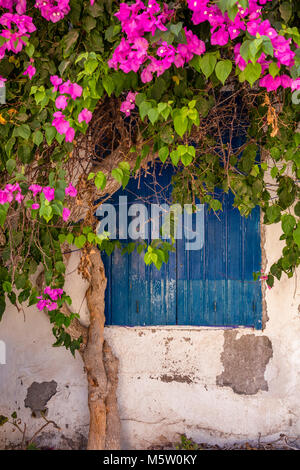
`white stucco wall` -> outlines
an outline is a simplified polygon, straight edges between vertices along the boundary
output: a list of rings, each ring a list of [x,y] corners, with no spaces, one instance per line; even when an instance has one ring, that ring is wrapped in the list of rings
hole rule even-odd
[[[265,294],[268,319],[264,332],[243,328],[237,329],[237,339],[244,335],[267,336],[271,342],[273,354],[265,369],[264,376],[268,386],[267,392],[260,390],[253,395],[235,393],[230,386],[216,385],[216,379],[223,371],[222,355],[224,348],[224,328],[157,327],[135,328],[106,327],[106,337],[120,361],[118,396],[122,428],[123,449],[136,448],[141,449],[176,441],[180,433],[185,433],[198,442],[223,443],[257,440],[259,432],[264,440],[273,440],[282,433],[295,437],[300,435],[300,344],[299,289],[296,284],[297,278],[290,279],[284,278]],[[7,350],[7,365],[0,365],[0,414],[6,415],[16,410],[32,431],[41,423],[41,419],[31,418],[31,411],[23,405],[30,383],[56,380],[59,390],[47,403],[49,419],[54,419],[61,428],[61,432],[49,428],[43,438],[43,442],[53,447],[68,448],[84,445],[82,435],[86,437],[88,428],[87,390],[81,357],[74,358],[62,348],[52,348],[53,339],[48,319],[34,308],[27,309],[24,315],[9,307],[0,325],[0,340],[5,341]],[[73,254],[68,265],[67,288],[73,299],[74,312],[80,310],[84,323],[88,323],[87,309],[84,297],[86,286],[77,276],[76,269],[79,254]],[[279,242],[280,226],[266,227],[266,238],[265,251],[268,267],[280,256],[281,246]],[[0,429],[0,448],[17,441],[17,434],[7,425]]]

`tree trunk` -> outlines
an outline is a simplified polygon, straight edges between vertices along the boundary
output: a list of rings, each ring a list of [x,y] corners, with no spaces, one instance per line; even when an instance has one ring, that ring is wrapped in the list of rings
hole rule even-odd
[[[74,319],[67,331],[74,339],[84,338],[80,350],[83,360],[88,382],[88,403],[90,414],[90,423],[87,450],[120,450],[120,422],[117,399],[118,371],[118,360],[114,355],[108,343],[104,340],[105,308],[105,292],[107,281],[100,252],[97,248],[91,247],[83,255],[83,264],[88,267],[88,277],[90,284],[86,294],[90,317],[90,324],[89,329],[80,324],[79,319]],[[70,311],[65,303],[63,310],[65,314],[70,314]]]
[[[90,286],[87,292],[87,302],[90,314],[90,324],[88,332],[88,339],[86,347],[83,353],[83,358],[88,380],[88,402],[90,414],[90,422],[88,442],[87,450],[101,450],[108,449],[112,450],[120,448],[120,421],[118,413],[116,393],[117,385],[118,363],[111,350],[108,344],[104,342],[105,306],[105,291],[107,283],[103,264],[99,250],[95,248],[91,248],[88,254],[90,269]]]

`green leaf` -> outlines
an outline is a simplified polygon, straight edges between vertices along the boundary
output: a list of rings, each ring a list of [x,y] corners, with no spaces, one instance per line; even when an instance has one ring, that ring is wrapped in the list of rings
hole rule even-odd
[[[63,37],[62,41],[64,53],[64,58],[68,57],[69,56],[71,51],[78,39],[79,35],[79,31],[75,29],[71,29],[68,34]]]
[[[0,426],[2,426],[6,423],[8,422],[8,418],[6,416],[0,415]],[[0,320],[1,318],[1,312],[0,314]]]
[[[112,96],[111,95],[114,90],[114,83],[112,79],[112,77],[105,76],[102,80],[102,83],[104,88],[108,95],[108,96]]]
[[[183,24],[181,21],[180,23],[174,24],[173,23],[170,27],[170,31],[176,36],[178,36],[178,35],[182,29]]]
[[[28,43],[25,48],[25,51],[29,57],[32,57],[34,53],[35,49],[35,46],[34,48],[33,44]]]
[[[47,126],[45,130],[45,135],[48,146],[49,144],[50,146],[57,132],[55,127],[53,126]]]
[[[279,171],[277,167],[275,166],[271,169],[270,173],[272,178],[276,178],[276,175],[277,177]]]
[[[293,233],[293,238],[296,243],[300,249],[300,224],[299,222],[296,228]]]
[[[27,140],[28,140],[31,134],[31,132],[30,127],[26,124],[22,124],[17,130],[17,132],[18,136],[19,136]]]
[[[4,281],[6,282],[3,282],[2,287],[4,291],[5,292],[10,293],[12,290],[12,286],[11,282],[8,281]]]
[[[123,176],[124,176],[123,171],[119,168],[115,168],[117,169],[113,169],[111,173],[114,179],[121,184],[122,184]]]
[[[43,135],[41,131],[38,130],[34,132],[33,137],[33,141],[35,145],[39,146],[43,141]]]
[[[66,241],[71,245],[73,243],[74,237],[72,233],[68,233],[68,235],[66,237]]]
[[[258,63],[252,64],[254,63],[248,63],[244,71],[245,75],[245,79],[249,82],[251,86],[253,86],[254,82],[260,77],[262,68],[260,64]]]
[[[165,146],[160,148],[158,153],[160,160],[164,163],[167,159],[169,154],[169,150],[167,146]]]
[[[9,174],[11,175],[13,172],[16,166],[16,161],[13,159],[9,159],[6,163],[6,168]]]
[[[186,131],[188,126],[188,118],[181,115],[174,117],[174,126],[175,130],[180,137],[182,137]]]
[[[280,69],[276,63],[274,62],[272,62],[269,66],[269,72],[273,78],[277,75],[279,74]]]
[[[292,7],[291,3],[287,2],[283,2],[279,7],[280,13],[283,20],[287,23],[291,17],[292,15]]]
[[[180,156],[178,150],[173,150],[170,155],[171,159],[172,162],[174,166],[177,166],[179,162],[180,158]]]
[[[95,28],[97,23],[95,19],[94,18],[90,16],[87,16],[83,18],[82,23],[84,30],[89,33],[91,30]]]
[[[299,217],[300,217],[300,201],[298,202],[297,203],[294,208],[295,215]]]
[[[269,223],[271,223],[278,222],[279,220],[281,211],[279,206],[277,205],[273,205],[269,207],[268,207],[266,211],[266,215]]]
[[[61,274],[66,272],[66,268],[65,264],[61,261],[57,261],[55,264],[55,268],[57,272]]]
[[[153,124],[157,121],[159,117],[159,113],[157,108],[151,108],[148,113],[148,116],[151,123]]]
[[[199,61],[199,63],[200,67],[206,78],[210,78],[208,77],[213,73],[217,60],[216,55],[213,53],[206,53]]]
[[[226,80],[230,74],[232,69],[232,62],[229,60],[224,60],[218,62],[215,68],[215,72],[218,79],[224,84]]]
[[[184,153],[186,154],[181,155],[181,160],[184,166],[188,166],[193,160],[193,156],[188,153]]]
[[[47,223],[52,219],[53,214],[52,207],[48,205],[42,205],[39,211],[40,216],[44,218],[45,219]]]
[[[286,214],[281,217],[282,229],[284,233],[288,235],[291,234],[296,223],[296,222],[295,218],[291,215]]]
[[[85,245],[86,241],[86,238],[83,234],[75,238],[74,242],[76,246],[80,249]]]
[[[95,186],[99,189],[101,188],[103,191],[106,185],[106,181],[107,181],[106,177],[102,171],[99,171],[96,176],[95,179]]]
[[[252,41],[251,40],[247,40],[243,42],[240,48],[240,54],[245,61],[248,62],[249,58],[249,51],[250,45]]]
[[[273,56],[274,51],[272,43],[269,37],[264,37],[264,39],[262,47],[263,52],[267,55]]]
[[[139,106],[139,110],[142,121],[143,121],[145,117],[148,113],[152,107],[151,103],[147,102],[148,101],[143,101]]]

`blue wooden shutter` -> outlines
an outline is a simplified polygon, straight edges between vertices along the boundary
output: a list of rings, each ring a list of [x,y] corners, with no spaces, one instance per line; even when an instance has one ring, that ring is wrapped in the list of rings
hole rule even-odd
[[[106,293],[106,314],[107,324],[132,326],[145,325],[165,325],[250,326],[261,329],[262,305],[260,281],[253,281],[253,272],[261,270],[260,223],[259,207],[255,209],[247,219],[241,217],[238,210],[232,207],[233,195],[223,195],[223,212],[218,213],[218,218],[206,208],[204,216],[205,223],[204,244],[202,249],[195,251],[185,251],[185,240],[177,240],[176,253],[171,253],[169,262],[158,271],[154,265],[146,266],[141,255],[136,252],[122,256],[118,249],[109,257],[102,252],[108,282]],[[135,179],[131,179],[127,187],[115,193],[109,202],[118,207],[119,195],[127,195],[129,204],[141,202],[147,205],[150,214],[150,203],[170,202],[172,170],[168,171],[164,169],[161,176],[157,170],[154,182],[152,174]]]

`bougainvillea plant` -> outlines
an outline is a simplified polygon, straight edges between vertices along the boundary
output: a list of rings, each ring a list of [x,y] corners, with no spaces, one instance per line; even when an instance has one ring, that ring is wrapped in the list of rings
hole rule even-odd
[[[300,244],[300,205],[298,201],[300,172],[299,133],[297,110],[300,98],[300,36],[296,25],[299,18],[296,0],[176,0],[172,2],[151,0],[118,2],[111,0],[0,0],[0,88],[2,103],[0,111],[0,155],[1,177],[0,202],[0,320],[8,300],[19,308],[21,304],[36,306],[48,313],[58,345],[63,344],[73,352],[80,347],[81,339],[72,339],[66,330],[77,314],[65,315],[62,306],[72,301],[64,290],[65,266],[64,255],[75,246],[83,251],[93,245],[110,253],[118,244],[95,232],[94,202],[122,186],[152,159],[160,159],[163,169],[170,165],[174,166],[173,201],[195,203],[196,198],[216,212],[223,210],[219,191],[234,193],[234,204],[243,216],[248,216],[254,207],[260,206],[265,224],[281,223],[284,245],[280,259],[272,265],[269,273],[255,273],[255,280],[265,280],[270,288],[284,273],[290,278],[299,264]],[[135,244],[147,264],[154,263],[158,268],[168,260],[169,243]],[[44,285],[40,289],[33,284],[32,276],[43,265]],[[130,243],[123,251],[135,249]]]

